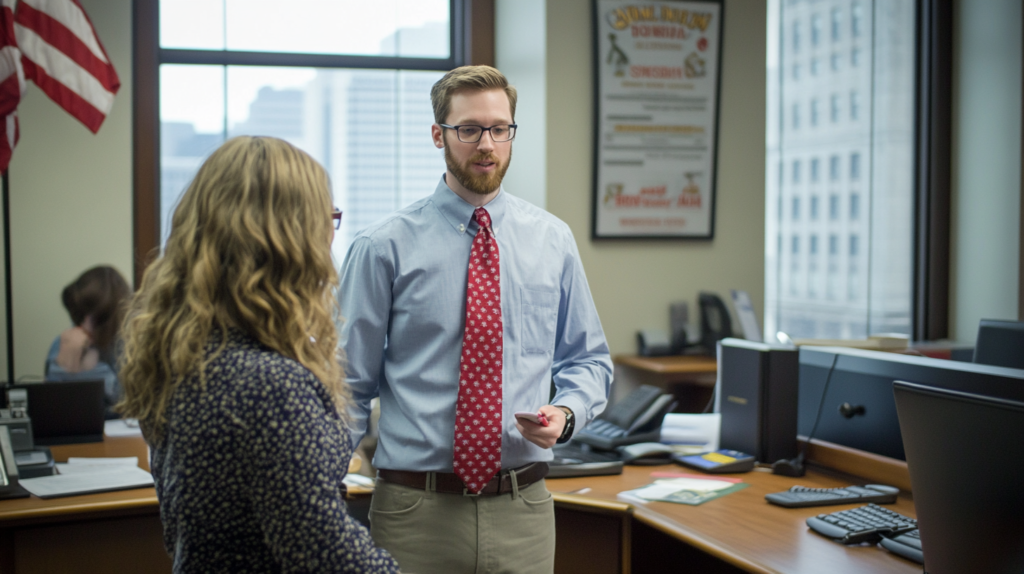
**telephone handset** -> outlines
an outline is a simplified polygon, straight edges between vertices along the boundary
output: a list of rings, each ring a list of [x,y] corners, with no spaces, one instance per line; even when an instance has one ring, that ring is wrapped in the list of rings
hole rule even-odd
[[[18,485],[18,470],[10,437],[8,426],[5,424],[0,424],[0,498],[7,498],[12,494],[22,491]]]
[[[723,300],[713,293],[701,292],[699,298],[701,329],[701,345],[708,353],[715,354],[718,340],[733,336],[731,319],[729,311]]]
[[[663,393],[661,389],[648,385],[642,385],[618,403],[608,408],[605,412],[576,434],[573,439],[600,449],[611,450],[619,446],[644,442],[657,442],[660,437],[660,429],[665,415],[670,412],[677,404],[672,395]]]

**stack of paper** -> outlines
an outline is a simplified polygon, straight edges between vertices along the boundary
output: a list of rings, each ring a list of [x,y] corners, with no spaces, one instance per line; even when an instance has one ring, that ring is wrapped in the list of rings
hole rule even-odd
[[[661,501],[697,505],[750,486],[739,479],[722,477],[706,478],[700,475],[677,474],[672,478],[662,478],[649,485],[636,489],[619,493],[618,497],[625,500],[643,503],[650,501]]]
[[[19,484],[32,494],[41,498],[49,498],[145,487],[153,485],[152,474],[138,467],[138,457],[104,458],[82,458],[70,457],[67,463],[57,463],[58,475],[20,480]]]
[[[719,444],[721,418],[719,413],[694,414],[670,413],[665,415],[661,429],[660,442],[671,445],[690,445],[694,447],[695,452],[705,452],[718,450]]]

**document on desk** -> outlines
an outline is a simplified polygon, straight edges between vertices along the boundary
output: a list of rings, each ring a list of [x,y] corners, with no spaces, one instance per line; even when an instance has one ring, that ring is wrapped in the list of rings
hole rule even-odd
[[[106,469],[25,479],[20,480],[19,484],[32,494],[40,498],[52,498],[153,486],[152,474],[136,466],[120,465],[105,465]]]
[[[644,504],[650,501],[660,501],[678,503],[690,505],[697,505],[746,488],[749,484],[732,480],[720,480],[713,478],[701,478],[681,477],[658,479],[653,483],[640,488],[619,493],[617,498]]]

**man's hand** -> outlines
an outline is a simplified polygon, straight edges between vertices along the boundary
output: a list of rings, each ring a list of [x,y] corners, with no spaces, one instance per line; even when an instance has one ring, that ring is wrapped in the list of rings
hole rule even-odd
[[[553,447],[561,435],[566,423],[566,413],[561,409],[551,405],[545,405],[537,409],[546,416],[549,422],[548,427],[526,421],[516,420],[516,427],[527,440],[545,449]]]

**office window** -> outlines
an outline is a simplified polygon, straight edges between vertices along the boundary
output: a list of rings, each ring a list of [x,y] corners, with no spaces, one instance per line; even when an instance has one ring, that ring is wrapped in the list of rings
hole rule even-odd
[[[446,71],[462,63],[452,48],[454,8],[448,0],[396,0],[386,6],[352,1],[310,0],[299,11],[287,4],[242,0],[202,3],[189,0],[159,0],[159,13],[160,239],[165,241],[172,210],[202,161],[225,140],[236,135],[265,135],[283,138],[315,157],[330,172],[335,204],[346,213],[332,248],[339,262],[356,232],[388,213],[432,193],[445,166],[442,153],[434,147],[428,131],[433,119],[428,90]],[[373,23],[338,31],[338,21]]]
[[[832,71],[835,72],[839,71],[841,61],[842,57],[839,53],[833,53],[830,58],[831,68]]]
[[[799,240],[799,236],[793,235],[791,243],[791,252],[794,256],[799,254],[799,246],[800,242]]]
[[[811,17],[811,45],[815,47],[819,45],[821,38],[822,26],[821,15],[815,12]]]
[[[794,103],[792,106],[792,112],[791,117],[792,123],[792,127],[794,130],[799,129],[800,125],[800,108],[799,103]]]
[[[834,42],[839,40],[841,35],[842,13],[839,8],[833,8],[831,12],[831,38]]]
[[[880,3],[861,0],[768,0],[769,20],[768,45],[781,47],[768,53],[767,68],[769,101],[808,102],[817,98],[830,119],[835,94],[840,122],[825,121],[796,137],[785,137],[782,131],[767,134],[766,161],[769,166],[783,158],[808,160],[807,212],[803,218],[778,220],[772,212],[765,217],[766,246],[776,247],[776,236],[786,237],[786,260],[778,253],[765,255],[765,333],[783,332],[793,337],[819,337],[839,331],[846,337],[862,338],[875,333],[911,333],[914,251],[915,172],[919,174],[915,106],[918,38],[916,0],[889,0]],[[784,73],[795,60],[788,24],[797,19],[808,25],[819,12],[819,20],[830,16],[832,9],[840,10],[840,43],[827,46],[851,57],[850,64],[826,75],[808,75],[796,84]],[[827,248],[827,276],[811,282],[809,269],[796,266],[800,236],[806,237],[805,253],[810,251],[810,235],[818,236],[818,258]],[[777,196],[793,197],[793,182],[768,180],[766,200],[771,206]],[[768,108],[770,130],[778,130],[778,106]],[[814,218],[813,196],[820,196],[819,217]],[[811,300],[810,294],[816,284],[824,296]],[[833,49],[808,56],[829,57]],[[822,179],[827,177],[828,187],[820,188]]]
[[[810,198],[809,212],[809,216],[812,221],[816,221],[818,219],[819,211],[819,195],[812,195]]]
[[[851,12],[851,31],[853,37],[860,37],[862,34],[864,15],[864,11],[861,2],[856,1],[852,3]]]
[[[794,160],[792,163],[792,183],[796,184],[800,183],[801,175],[801,160]]]
[[[810,74],[813,76],[818,76],[820,69],[819,60],[816,56],[810,59]]]
[[[793,53],[799,53],[800,49],[801,37],[801,29],[799,21],[794,21],[792,24],[791,40]]]
[[[840,108],[839,97],[837,94],[833,94],[830,98],[830,121],[834,123],[838,122],[840,113],[839,106]]]
[[[809,254],[813,256],[813,255],[817,255],[818,251],[818,236],[813,234],[809,238]]]
[[[792,66],[792,78],[795,82],[800,79],[801,67],[799,63],[797,63]]]
[[[818,126],[819,105],[818,98],[813,98],[810,103],[810,126]]]
[[[793,220],[799,220],[800,216],[800,199],[797,195],[792,198],[792,207],[791,216]]]

